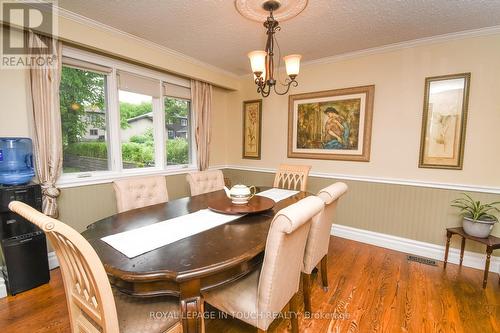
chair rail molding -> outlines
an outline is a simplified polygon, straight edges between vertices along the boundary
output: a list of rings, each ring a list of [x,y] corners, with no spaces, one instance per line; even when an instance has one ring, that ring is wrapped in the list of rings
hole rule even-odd
[[[443,183],[427,181],[394,178],[376,177],[361,176],[355,175],[318,172],[311,171],[309,174],[310,177],[327,178],[341,180],[347,180],[376,183],[402,185],[431,188],[453,190],[485,193],[496,194],[500,194],[500,187],[493,187],[478,185]],[[211,166],[210,169],[232,169],[236,170],[269,173],[276,173],[277,169],[273,168],[258,167],[237,165],[218,165],[216,166]]]

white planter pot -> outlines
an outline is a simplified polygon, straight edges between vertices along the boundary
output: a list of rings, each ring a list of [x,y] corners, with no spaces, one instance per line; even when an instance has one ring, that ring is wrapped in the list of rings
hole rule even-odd
[[[480,238],[487,238],[490,234],[496,221],[488,221],[474,220],[465,216],[463,219],[463,229],[468,235]]]

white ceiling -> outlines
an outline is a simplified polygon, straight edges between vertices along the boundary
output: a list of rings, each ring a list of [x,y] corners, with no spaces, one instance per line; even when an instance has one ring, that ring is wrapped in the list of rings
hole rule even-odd
[[[308,7],[298,16],[281,24],[283,30],[276,34],[283,54],[299,53],[303,55],[303,61],[307,61],[380,46],[432,36],[500,25],[500,0],[309,0]],[[252,50],[265,48],[265,31],[262,25],[244,18],[236,11],[233,0],[59,0],[60,7],[153,42],[239,75],[249,73],[250,69],[246,54]]]

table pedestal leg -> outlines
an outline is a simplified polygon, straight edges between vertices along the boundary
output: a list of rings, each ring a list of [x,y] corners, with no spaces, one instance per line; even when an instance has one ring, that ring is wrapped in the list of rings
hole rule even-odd
[[[195,280],[180,284],[181,290],[180,301],[183,331],[185,333],[203,333],[203,302],[200,291],[200,284],[198,280]]]
[[[486,288],[488,276],[490,263],[491,256],[492,252],[492,248],[488,247],[487,248],[487,255],[486,259],[484,275],[483,282],[483,289]]]
[[[446,268],[448,257],[449,250],[450,244],[450,242],[452,235],[448,230],[447,232],[447,239],[445,253],[444,264],[443,268]]]
[[[461,245],[460,260],[460,266],[462,266],[464,254],[465,244],[466,240],[463,236]]]

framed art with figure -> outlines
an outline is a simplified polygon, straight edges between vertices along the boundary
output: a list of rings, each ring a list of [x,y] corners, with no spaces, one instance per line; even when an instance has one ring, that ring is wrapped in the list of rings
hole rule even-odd
[[[262,100],[243,101],[243,150],[242,157],[249,159],[261,159],[261,139],[262,117]]]
[[[424,102],[422,125],[419,168],[433,168],[462,170],[468,108],[469,89],[471,73],[462,73],[456,74],[432,77],[428,77],[425,81]]]
[[[290,95],[289,100],[288,156],[292,158],[324,159],[358,161],[369,162],[370,156],[371,132],[375,86],[371,85],[318,92]]]

